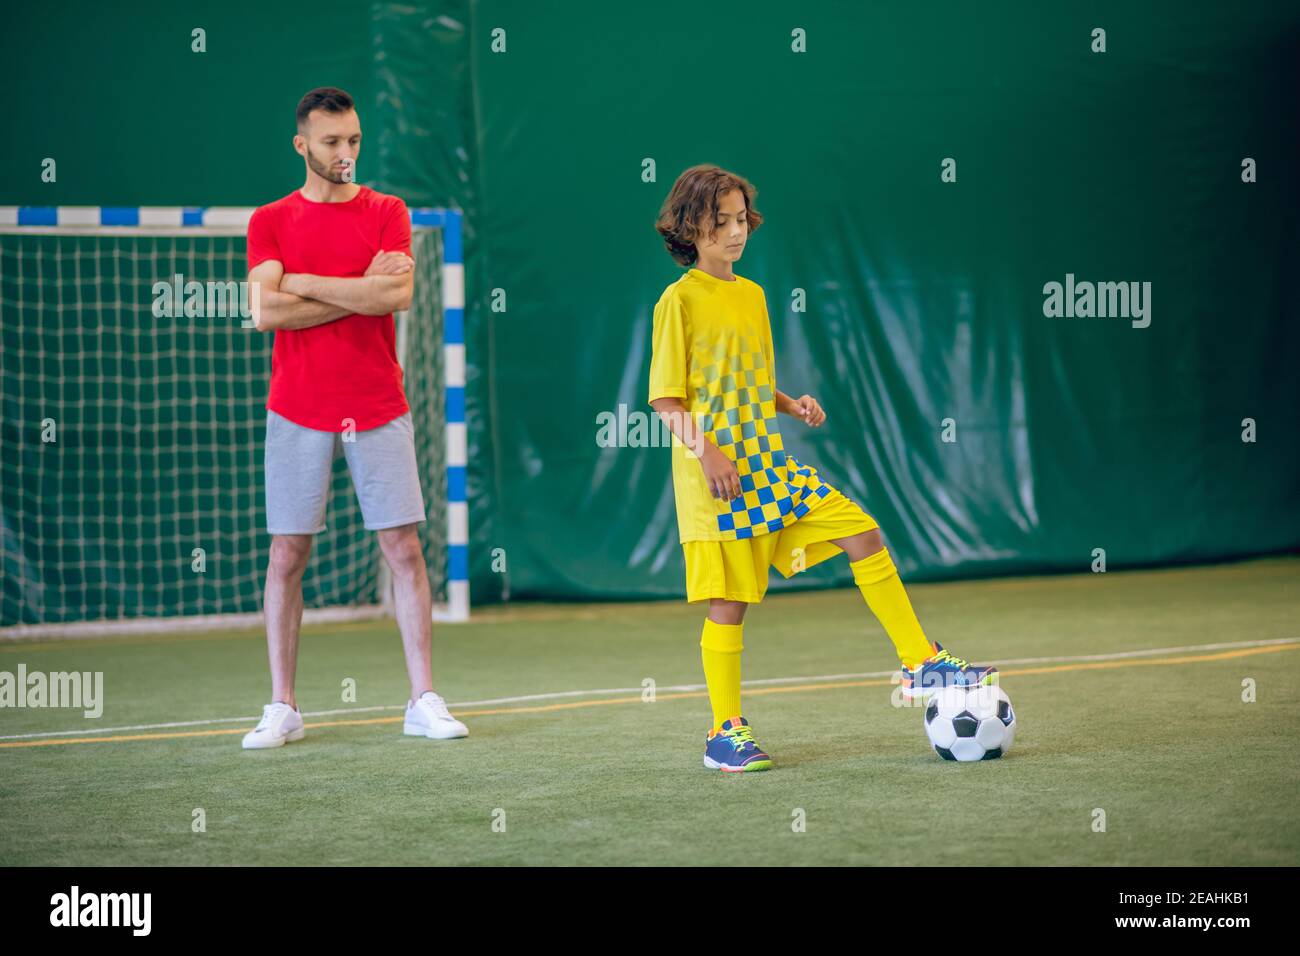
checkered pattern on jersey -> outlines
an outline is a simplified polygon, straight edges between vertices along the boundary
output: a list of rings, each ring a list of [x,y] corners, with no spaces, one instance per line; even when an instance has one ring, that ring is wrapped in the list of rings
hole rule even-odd
[[[719,343],[711,350],[695,348],[692,362],[693,414],[706,436],[737,465],[742,495],[728,503],[719,501],[718,528],[725,540],[745,538],[780,530],[810,511],[810,502],[830,492],[811,466],[802,465],[784,450],[776,416],[775,397],[761,339],[737,334],[732,341]]]

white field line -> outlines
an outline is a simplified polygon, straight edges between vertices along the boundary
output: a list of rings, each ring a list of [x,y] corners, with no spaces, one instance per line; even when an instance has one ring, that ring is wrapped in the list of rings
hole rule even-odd
[[[1300,643],[1300,638],[1277,639],[1178,646],[1101,654],[988,660],[997,666],[1108,661],[1155,656],[1173,653],[1196,652],[1281,645]],[[194,727],[225,723],[257,722],[261,715],[235,717],[12,735],[0,735],[0,740],[16,740]],[[567,691],[449,703],[448,707],[457,709],[618,694],[640,694],[644,687],[629,687]],[[752,687],[893,677],[899,671],[885,671],[777,678],[743,681],[741,686]],[[403,711],[406,705],[379,705],[375,706],[336,709],[302,713],[304,719],[387,711]],[[655,687],[656,692],[694,692],[707,689],[705,683]]]

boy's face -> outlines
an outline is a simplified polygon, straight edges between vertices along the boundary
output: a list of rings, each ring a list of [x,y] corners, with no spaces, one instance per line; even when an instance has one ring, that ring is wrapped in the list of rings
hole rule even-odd
[[[735,262],[742,256],[748,236],[747,211],[743,195],[737,188],[720,195],[718,214],[714,224],[715,230],[713,237],[702,237],[695,245],[700,258],[718,262]]]

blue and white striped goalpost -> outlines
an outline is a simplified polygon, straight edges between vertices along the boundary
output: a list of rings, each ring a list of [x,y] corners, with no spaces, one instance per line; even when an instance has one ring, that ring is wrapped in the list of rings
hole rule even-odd
[[[410,210],[413,228],[440,229],[443,247],[440,297],[443,313],[443,339],[446,472],[447,602],[434,607],[435,621],[465,621],[469,616],[467,469],[467,437],[465,415],[464,277],[462,211],[453,209],[419,208]],[[244,235],[253,207],[130,207],[70,206],[30,207],[0,206],[0,232],[82,232],[89,234],[134,233],[164,235],[170,232],[202,231],[230,235]],[[258,615],[226,615],[211,619],[213,623],[230,624],[235,616],[260,619]],[[347,616],[326,611],[315,612],[318,619],[329,620]],[[89,624],[87,630],[118,630],[110,624],[106,627]],[[19,628],[24,631],[45,631],[43,626]],[[137,622],[122,622],[123,626],[141,624]]]
[[[459,210],[417,209],[411,211],[412,227],[440,228],[443,236],[442,292],[443,314],[443,337],[447,505],[447,604],[445,609],[435,608],[435,620],[465,621],[469,615],[467,471],[467,434],[465,416],[464,280],[462,214]]]

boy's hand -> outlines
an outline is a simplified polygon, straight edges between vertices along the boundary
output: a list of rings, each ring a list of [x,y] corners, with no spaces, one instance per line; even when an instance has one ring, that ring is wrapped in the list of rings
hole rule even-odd
[[[413,267],[413,258],[401,252],[386,252],[381,249],[375,256],[364,274],[365,276],[378,275],[399,275],[410,271]]]
[[[819,427],[826,420],[826,414],[816,399],[809,395],[803,395],[795,401],[792,411],[797,417],[801,417],[809,427]]]
[[[739,474],[735,463],[710,442],[706,444],[704,456],[700,459],[711,494],[725,502],[741,496]]]

